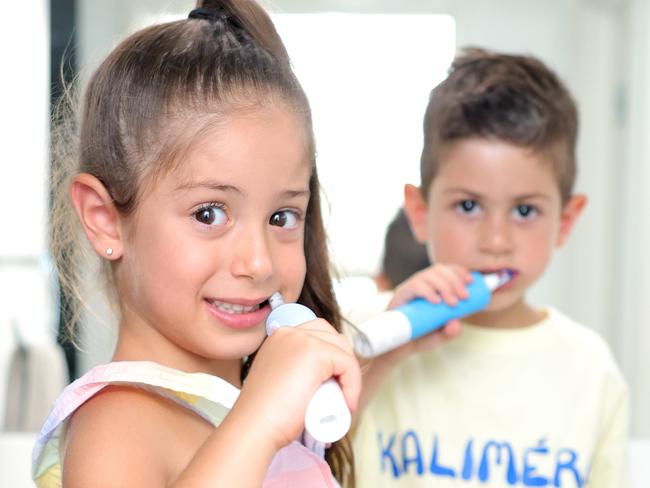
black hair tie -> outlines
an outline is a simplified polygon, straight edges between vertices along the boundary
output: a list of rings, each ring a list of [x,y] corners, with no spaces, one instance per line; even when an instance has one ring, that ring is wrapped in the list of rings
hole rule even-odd
[[[196,8],[189,13],[188,16],[189,19],[200,19],[215,22],[220,20],[226,23],[230,23],[233,27],[243,28],[240,22],[235,18],[221,10],[217,10],[208,8]]]

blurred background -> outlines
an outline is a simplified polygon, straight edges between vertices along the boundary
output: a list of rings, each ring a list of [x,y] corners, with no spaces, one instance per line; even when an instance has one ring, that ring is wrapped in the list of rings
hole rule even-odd
[[[330,244],[337,268],[343,277],[373,276],[379,271],[385,229],[401,204],[403,183],[418,183],[422,119],[429,90],[441,81],[456,50],[471,45],[538,56],[557,72],[575,96],[580,114],[578,191],[588,194],[589,205],[567,246],[556,255],[549,271],[533,290],[531,300],[539,305],[550,303],[601,334],[610,345],[631,387],[633,436],[650,437],[650,243],[650,72],[649,0],[309,0],[277,0],[267,5],[287,46],[298,74],[312,103]],[[52,101],[61,94],[61,79],[79,78],[82,85],[114,44],[127,34],[153,22],[182,18],[193,6],[192,0],[110,0],[31,0],[28,7],[22,2],[5,2],[0,9],[3,25],[0,35],[3,62],[0,92],[3,121],[0,178],[0,392],[19,391],[22,401],[6,392],[0,405],[0,423],[12,431],[8,418],[32,399],[44,395],[11,389],[10,364],[17,350],[33,347],[48,351],[41,367],[64,383],[109,358],[115,336],[110,322],[87,317],[82,330],[82,353],[55,348],[61,306],[46,249],[46,225],[48,209],[49,136]]]

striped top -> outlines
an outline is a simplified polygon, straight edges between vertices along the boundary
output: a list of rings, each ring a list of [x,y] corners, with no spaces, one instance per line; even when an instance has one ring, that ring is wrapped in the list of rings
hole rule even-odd
[[[186,373],[151,362],[125,362],[108,363],[96,367],[66,387],[55,403],[37,438],[32,457],[32,476],[38,488],[57,488],[62,486],[62,450],[67,420],[82,404],[109,385],[126,385],[144,389],[172,400],[182,406],[191,410],[215,426],[219,425],[230,409],[239,395],[239,390],[221,378],[203,373]],[[277,488],[285,486],[296,486],[334,488],[339,487],[324,459],[324,445],[308,439],[293,442],[279,451],[269,467],[263,486],[267,488]]]

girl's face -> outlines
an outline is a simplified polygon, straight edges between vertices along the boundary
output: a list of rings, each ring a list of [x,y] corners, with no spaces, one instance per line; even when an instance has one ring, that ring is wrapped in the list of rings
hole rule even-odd
[[[211,371],[237,384],[240,360],[257,349],[265,336],[264,322],[270,311],[267,299],[278,290],[286,301],[296,301],[300,294],[306,274],[304,247],[305,216],[310,197],[311,156],[303,119],[280,104],[231,116],[193,144],[178,168],[158,178],[154,188],[144,196],[134,216],[127,222],[123,257],[117,267],[116,276],[122,309],[122,320],[116,358],[153,360],[178,369]]]

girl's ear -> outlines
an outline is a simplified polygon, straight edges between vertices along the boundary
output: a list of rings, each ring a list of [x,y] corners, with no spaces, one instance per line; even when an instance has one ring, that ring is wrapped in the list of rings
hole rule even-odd
[[[427,240],[427,228],[426,224],[427,204],[420,188],[410,184],[404,186],[404,208],[407,216],[414,236],[418,242],[426,244]]]
[[[99,256],[112,260],[118,259],[122,253],[121,227],[120,215],[110,195],[104,185],[95,177],[86,173],[74,176],[70,191],[71,200],[80,220],[85,233],[91,244]]]
[[[577,194],[572,196],[565,204],[562,210],[559,230],[556,242],[556,246],[562,246],[567,240],[575,223],[582,212],[587,202],[587,197],[583,194]]]

